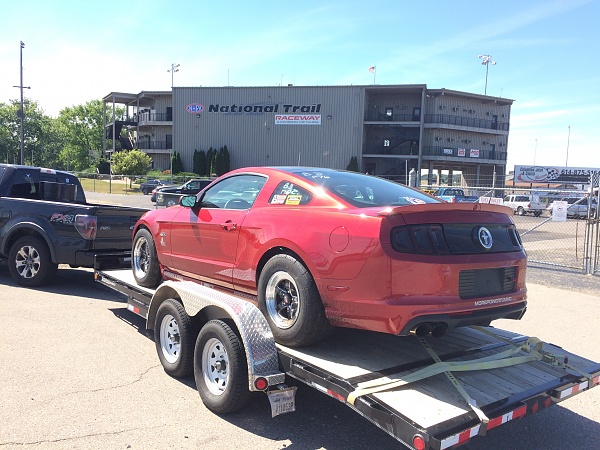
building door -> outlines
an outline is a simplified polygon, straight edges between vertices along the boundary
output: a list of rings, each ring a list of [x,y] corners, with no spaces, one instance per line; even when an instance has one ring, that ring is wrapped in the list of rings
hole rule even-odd
[[[421,108],[419,107],[414,107],[413,110],[413,121],[420,121],[421,115]]]
[[[165,136],[166,142],[165,141],[166,149],[171,149],[173,148],[172,143],[172,135],[168,134]]]
[[[493,115],[492,117],[492,121],[491,128],[495,130],[498,128],[498,117],[497,115]]]
[[[172,121],[172,107],[167,107],[166,110],[166,121]]]

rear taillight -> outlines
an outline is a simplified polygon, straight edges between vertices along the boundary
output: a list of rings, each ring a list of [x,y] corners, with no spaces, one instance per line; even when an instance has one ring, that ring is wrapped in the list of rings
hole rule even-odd
[[[414,225],[412,226],[405,226],[397,227],[392,230],[391,242],[394,250],[405,253],[428,254],[449,254],[450,252],[444,235],[443,228],[439,225]]]
[[[97,217],[88,215],[76,215],[75,220],[75,227],[79,233],[84,239],[91,240],[95,239],[96,235],[97,227]]]

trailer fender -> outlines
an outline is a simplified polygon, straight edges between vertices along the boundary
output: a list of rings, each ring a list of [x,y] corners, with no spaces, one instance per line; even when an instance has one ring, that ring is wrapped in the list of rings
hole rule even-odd
[[[213,305],[224,311],[234,322],[243,344],[247,360],[249,380],[249,390],[254,391],[260,390],[254,386],[257,378],[265,378],[270,386],[281,384],[285,382],[285,374],[280,371],[277,351],[272,333],[266,320],[258,308],[250,302],[226,293],[209,288],[193,282],[183,281],[167,281],[160,285],[152,297],[149,306],[146,325],[149,330],[153,328],[158,308],[163,301],[169,298],[179,298],[187,314],[192,318],[204,309]]]

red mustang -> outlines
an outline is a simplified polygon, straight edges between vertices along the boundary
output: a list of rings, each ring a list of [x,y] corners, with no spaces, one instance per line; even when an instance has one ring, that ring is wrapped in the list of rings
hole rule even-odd
[[[162,279],[191,280],[234,292],[256,303],[267,319],[278,342],[293,346],[308,345],[326,337],[332,326],[351,327],[400,335],[415,334],[441,336],[450,328],[475,324],[486,325],[498,318],[520,319],[526,310],[526,254],[511,218],[512,210],[501,206],[478,203],[447,203],[411,188],[372,176],[338,170],[298,167],[256,167],[235,170],[217,179],[196,196],[182,197],[179,206],[149,211],[138,222],[134,231],[132,266],[134,277],[142,286],[155,287]]]

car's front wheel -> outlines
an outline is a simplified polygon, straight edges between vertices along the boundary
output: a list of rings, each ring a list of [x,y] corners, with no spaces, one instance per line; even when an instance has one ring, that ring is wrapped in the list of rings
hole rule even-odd
[[[525,211],[523,207],[519,206],[517,209],[517,215],[522,216],[525,214]]]
[[[327,337],[331,329],[330,325],[326,317],[323,305],[313,277],[304,265],[290,255],[282,254],[273,257],[266,263],[259,278],[258,287],[258,305],[268,322],[276,341],[284,345],[293,346],[303,346],[312,344],[322,340]]]
[[[156,287],[162,279],[156,250],[151,233],[146,229],[142,228],[136,232],[133,243],[131,263],[133,275],[137,283],[142,286],[150,288]]]

